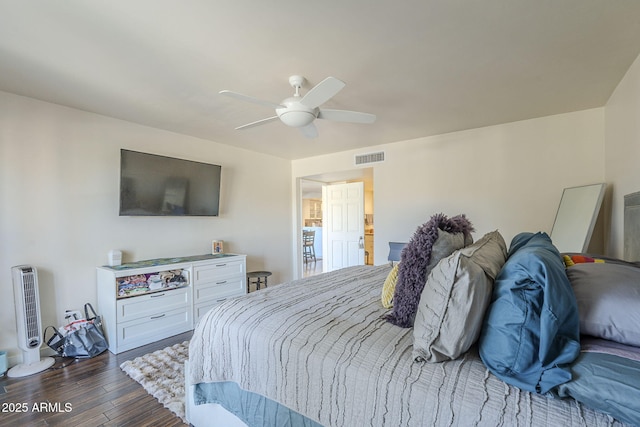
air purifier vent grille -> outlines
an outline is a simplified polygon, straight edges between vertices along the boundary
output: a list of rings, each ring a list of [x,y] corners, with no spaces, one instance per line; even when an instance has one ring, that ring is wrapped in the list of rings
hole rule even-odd
[[[27,345],[30,348],[40,347],[39,331],[38,318],[39,314],[38,309],[38,297],[35,286],[35,277],[33,272],[30,268],[22,271],[23,282],[24,312],[25,317]]]

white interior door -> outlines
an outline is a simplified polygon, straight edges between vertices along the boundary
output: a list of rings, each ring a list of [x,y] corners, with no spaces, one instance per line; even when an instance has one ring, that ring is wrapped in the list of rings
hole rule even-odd
[[[323,224],[324,253],[323,270],[330,271],[346,267],[364,264],[364,182],[359,182],[344,184],[334,184],[323,186],[323,197],[325,209]]]

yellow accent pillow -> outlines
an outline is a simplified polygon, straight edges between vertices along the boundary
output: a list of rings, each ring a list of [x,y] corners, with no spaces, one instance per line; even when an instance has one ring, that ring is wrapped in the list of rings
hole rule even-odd
[[[383,307],[388,309],[393,307],[393,298],[396,286],[398,276],[398,272],[399,262],[393,266],[383,285],[382,294],[381,300]]]

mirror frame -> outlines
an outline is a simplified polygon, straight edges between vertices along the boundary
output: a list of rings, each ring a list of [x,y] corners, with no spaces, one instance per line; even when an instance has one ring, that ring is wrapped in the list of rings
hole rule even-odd
[[[606,187],[606,183],[598,183],[589,185],[565,188],[562,195],[551,233],[552,241],[560,253],[583,253],[587,251],[602,204]]]

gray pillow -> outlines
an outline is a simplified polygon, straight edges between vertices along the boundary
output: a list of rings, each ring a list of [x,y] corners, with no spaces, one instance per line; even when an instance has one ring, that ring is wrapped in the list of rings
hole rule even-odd
[[[503,238],[497,230],[487,234],[475,243],[462,249],[457,250],[449,256],[441,260],[431,271],[421,295],[414,325],[414,335],[413,356],[416,361],[438,362],[456,358],[468,350],[479,337],[485,312],[490,302],[494,279],[506,261],[507,249]]]
[[[431,270],[444,258],[452,254],[455,250],[460,249],[473,243],[473,239],[469,236],[467,236],[462,233],[451,233],[438,229],[438,238],[433,244],[431,250],[431,254],[429,262],[426,271],[427,276]]]
[[[579,313],[581,334],[589,335],[634,346],[640,346],[640,268],[629,265],[604,262],[606,263],[583,263],[568,267],[566,271],[576,297]]]

